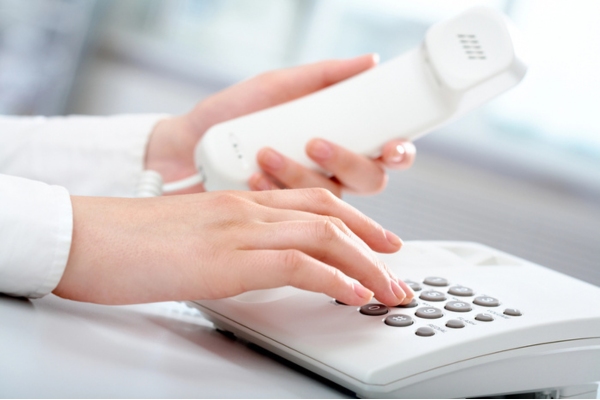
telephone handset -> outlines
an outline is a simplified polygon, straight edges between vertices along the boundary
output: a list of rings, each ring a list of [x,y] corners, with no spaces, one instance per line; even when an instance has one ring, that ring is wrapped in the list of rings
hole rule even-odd
[[[290,102],[215,125],[208,130],[196,147],[195,154],[196,164],[208,190],[247,189],[248,178],[259,169],[255,156],[262,147],[270,146],[307,167],[319,169],[306,155],[304,148],[309,139],[319,137],[338,143],[355,152],[373,157],[378,155],[383,144],[394,138],[415,139],[455,119],[516,85],[525,76],[526,66],[522,58],[520,45],[508,20],[502,13],[491,8],[475,7],[455,17],[432,26],[427,32],[422,45],[394,59],[332,86]]]
[[[380,256],[394,272],[412,286],[416,294],[414,303],[401,307],[388,307],[374,301],[363,307],[346,306],[326,296],[289,287],[250,292],[228,299],[187,302],[191,306],[197,308],[219,329],[262,347],[355,392],[360,397],[456,398],[511,395],[530,393],[547,397],[596,398],[600,372],[600,288],[480,244],[461,242],[424,242],[407,242],[399,253]]]

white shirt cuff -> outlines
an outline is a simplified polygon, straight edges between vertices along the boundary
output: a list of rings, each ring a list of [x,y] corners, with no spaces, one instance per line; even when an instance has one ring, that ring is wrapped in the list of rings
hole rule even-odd
[[[0,236],[2,251],[0,255],[0,292],[11,295],[38,298],[50,293],[58,284],[63,274],[68,260],[72,237],[73,216],[69,193],[63,188],[21,178],[0,175],[0,186],[2,193],[0,200]]]

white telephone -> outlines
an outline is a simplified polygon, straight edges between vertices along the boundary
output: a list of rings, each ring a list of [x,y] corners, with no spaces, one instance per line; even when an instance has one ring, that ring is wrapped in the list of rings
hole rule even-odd
[[[270,146],[306,166],[317,169],[316,165],[306,156],[304,148],[310,138],[321,137],[342,145],[355,152],[373,157],[378,155],[383,144],[394,138],[415,139],[453,120],[516,85],[525,75],[526,67],[523,61],[520,46],[506,17],[498,11],[484,7],[476,7],[448,20],[434,25],[428,30],[422,45],[390,61],[344,81],[312,94],[278,106],[218,124],[210,128],[196,147],[195,156],[196,164],[207,190],[246,189],[249,177],[259,169],[255,156],[262,147]]]
[[[407,242],[399,253],[381,256],[398,276],[409,280],[416,294],[414,303],[403,307],[387,307],[374,301],[363,307],[345,306],[326,296],[289,287],[246,293],[229,299],[190,302],[220,329],[268,350],[353,391],[360,397],[454,398],[532,394],[548,398],[595,398],[600,377],[600,288],[482,245],[462,242]]]

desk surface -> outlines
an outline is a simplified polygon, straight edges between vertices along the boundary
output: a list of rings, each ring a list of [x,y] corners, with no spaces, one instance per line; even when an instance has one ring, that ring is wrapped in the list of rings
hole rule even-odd
[[[52,295],[33,301],[0,296],[0,397],[7,398],[232,398],[344,398],[352,394],[254,350],[217,332],[197,311],[178,303],[161,303],[131,306],[104,306],[67,301]]]
[[[150,398],[157,397],[180,398],[194,397],[227,398],[341,398],[350,395],[309,375],[300,372],[219,333],[198,312],[178,303],[164,303],[130,306],[104,306],[67,301],[52,295],[33,301],[12,298],[0,295],[0,397],[39,398],[113,398]]]

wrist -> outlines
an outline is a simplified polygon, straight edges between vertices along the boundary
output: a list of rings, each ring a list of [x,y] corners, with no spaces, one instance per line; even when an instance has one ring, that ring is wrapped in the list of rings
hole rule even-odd
[[[158,122],[154,127],[149,139],[146,151],[146,156],[144,162],[144,169],[156,171],[161,174],[165,182],[173,181],[185,178],[196,173],[194,161],[194,149],[199,138],[186,116],[184,115],[164,119]]]

